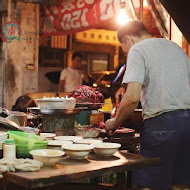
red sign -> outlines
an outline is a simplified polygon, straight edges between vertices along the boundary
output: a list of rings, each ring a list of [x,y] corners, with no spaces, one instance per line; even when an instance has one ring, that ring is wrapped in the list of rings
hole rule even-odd
[[[41,30],[42,35],[49,36],[54,35],[71,34],[77,32],[83,31],[106,23],[106,22],[110,21],[119,10],[120,0],[57,0],[54,5],[50,4],[41,5]]]

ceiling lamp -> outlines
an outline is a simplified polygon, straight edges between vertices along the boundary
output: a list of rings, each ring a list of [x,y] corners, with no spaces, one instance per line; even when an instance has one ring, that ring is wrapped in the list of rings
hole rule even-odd
[[[123,25],[127,23],[130,19],[127,14],[126,11],[125,5],[125,1],[122,0],[120,5],[120,9],[119,13],[117,17],[117,22],[121,25]]]

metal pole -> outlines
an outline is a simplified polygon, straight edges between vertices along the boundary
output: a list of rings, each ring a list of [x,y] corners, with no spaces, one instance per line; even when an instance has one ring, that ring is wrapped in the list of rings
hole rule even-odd
[[[140,0],[140,7],[139,16],[139,20],[143,21],[143,0]]]
[[[133,0],[130,0],[129,3],[130,8],[134,19],[138,19],[137,18],[135,11],[134,5],[132,1]]]

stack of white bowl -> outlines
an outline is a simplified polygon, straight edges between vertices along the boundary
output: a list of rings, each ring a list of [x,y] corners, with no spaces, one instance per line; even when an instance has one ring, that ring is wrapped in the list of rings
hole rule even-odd
[[[4,149],[3,148],[3,145],[8,136],[7,133],[8,132],[1,132],[0,130],[0,150]]]

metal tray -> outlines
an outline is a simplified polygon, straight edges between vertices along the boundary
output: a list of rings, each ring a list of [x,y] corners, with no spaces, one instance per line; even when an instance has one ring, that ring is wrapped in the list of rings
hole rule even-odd
[[[36,107],[32,107],[30,108],[30,107],[26,109],[33,111],[31,112],[34,112],[44,114],[55,114],[59,113],[64,114],[75,114],[86,109],[88,108],[86,107],[81,107],[66,109],[61,109],[63,108],[57,109],[59,108],[55,109],[44,109]]]
[[[0,125],[0,129],[1,129],[4,130],[2,129],[7,130],[18,130],[23,131],[23,129],[16,123],[6,118],[0,117],[0,124],[3,124],[1,125]]]

